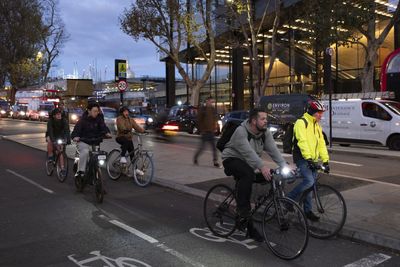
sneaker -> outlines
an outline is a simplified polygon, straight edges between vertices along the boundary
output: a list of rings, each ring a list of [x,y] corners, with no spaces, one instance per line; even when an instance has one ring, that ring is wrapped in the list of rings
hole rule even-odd
[[[75,177],[81,176],[82,178],[84,175],[85,174],[81,171],[77,171],[75,175]]]
[[[217,162],[215,162],[213,163],[214,167],[219,168],[221,167],[219,163]]]
[[[306,211],[305,215],[307,219],[313,222],[318,222],[320,218],[320,217],[316,215],[311,211],[307,212]]]
[[[65,169],[63,169],[60,171],[60,175],[64,177],[66,176],[67,172]]]
[[[135,171],[137,175],[142,176],[144,175],[144,172],[142,170],[138,169],[135,170]]]
[[[264,238],[253,225],[252,221],[250,220],[247,227],[247,232],[246,236],[251,238],[257,242],[263,242],[264,240]]]
[[[126,164],[127,162],[127,161],[126,157],[121,157],[120,160],[121,165],[122,164]]]
[[[48,161],[52,162],[53,160],[54,162],[54,155],[52,156],[48,156]]]

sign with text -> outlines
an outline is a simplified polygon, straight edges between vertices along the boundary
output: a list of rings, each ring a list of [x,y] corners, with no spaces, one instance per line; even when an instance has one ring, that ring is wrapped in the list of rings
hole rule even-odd
[[[115,81],[117,82],[121,80],[126,80],[127,78],[127,61],[125,60],[120,59],[116,59],[115,62]]]

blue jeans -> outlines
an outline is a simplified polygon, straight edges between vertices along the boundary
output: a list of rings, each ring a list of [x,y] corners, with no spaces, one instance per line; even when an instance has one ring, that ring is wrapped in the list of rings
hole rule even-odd
[[[300,171],[301,175],[303,178],[302,182],[295,187],[291,192],[287,194],[287,198],[288,197],[298,202],[298,198],[301,196],[302,192],[303,192],[314,185],[317,174],[317,170],[311,170],[308,165],[308,162],[303,159],[296,162],[296,164]],[[304,205],[304,212],[308,212],[312,210],[311,196],[312,192],[310,192],[307,196]]]

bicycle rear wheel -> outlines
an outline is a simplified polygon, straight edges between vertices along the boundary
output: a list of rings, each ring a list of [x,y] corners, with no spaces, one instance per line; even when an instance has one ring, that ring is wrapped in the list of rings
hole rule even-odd
[[[50,160],[46,160],[46,173],[49,177],[50,176],[53,174],[54,168],[54,161]]]
[[[309,228],[309,232],[311,236],[317,238],[322,239],[326,239],[331,237],[337,234],[342,228],[345,222],[347,215],[347,209],[346,204],[342,195],[335,189],[329,185],[317,184],[317,194],[313,191],[309,192],[312,194],[312,212],[319,217],[319,220],[315,222],[308,220]],[[303,195],[300,200],[300,205],[304,206],[304,203],[306,195]]]
[[[214,235],[222,237],[228,237],[235,231],[236,227],[236,202],[234,193],[232,189],[226,185],[222,184],[219,184],[212,187],[207,193],[204,201],[203,208],[203,213],[206,223],[208,227]]]
[[[62,153],[63,159],[63,164],[61,163],[61,159],[60,155],[58,155],[56,161],[56,165],[57,177],[60,182],[64,182],[66,179],[68,175],[68,159],[66,154],[64,150]],[[64,168],[62,168],[62,165],[64,165]],[[64,173],[62,172],[64,169]]]
[[[121,168],[120,161],[121,157],[120,153],[122,153],[117,149],[113,149],[108,155],[107,159],[107,163],[106,167],[109,178],[113,180],[118,180],[121,176],[122,173]]]
[[[152,158],[146,153],[141,153],[136,159],[133,164],[133,176],[134,180],[138,186],[144,187],[150,184],[153,178],[154,174],[154,164]]]
[[[96,172],[95,170],[95,176],[94,185],[96,201],[99,203],[102,203],[104,198],[104,190],[102,178],[101,172],[100,168],[97,168]]]
[[[262,226],[265,240],[268,246],[273,253],[280,258],[287,260],[295,259],[303,253],[308,243],[308,228],[305,216],[300,207],[293,201],[285,197],[279,197],[271,201],[264,211]]]

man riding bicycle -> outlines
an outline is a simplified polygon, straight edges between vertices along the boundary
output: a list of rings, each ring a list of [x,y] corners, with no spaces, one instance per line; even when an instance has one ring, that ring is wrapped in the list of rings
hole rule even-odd
[[[76,174],[82,176],[85,174],[86,166],[89,156],[89,150],[92,145],[99,145],[101,138],[105,136],[111,138],[110,129],[105,125],[104,118],[100,113],[100,106],[96,103],[90,103],[87,107],[87,111],[84,112],[81,119],[77,122],[71,135],[71,136],[75,142],[79,142],[78,144],[79,158],[78,170]]]
[[[329,172],[329,157],[321,127],[319,124],[325,110],[321,102],[315,100],[310,102],[306,113],[299,119],[295,123],[293,131],[293,160],[299,169],[303,178],[302,182],[295,187],[287,196],[295,201],[301,194],[301,193],[314,185],[317,174],[317,169],[313,166],[321,159],[325,168],[325,172]],[[318,221],[319,217],[312,212],[311,195],[311,191],[307,196],[304,205],[304,211],[307,218],[311,221]]]
[[[62,117],[62,111],[56,107],[51,113],[51,117],[47,123],[47,137],[46,135],[47,146],[48,160],[54,161],[54,143],[59,139],[64,140],[67,144],[71,143],[70,131],[68,121],[67,119]],[[64,175],[66,174],[66,170],[64,168],[64,160],[68,159],[61,159],[61,174]]]
[[[132,129],[138,132],[143,133],[145,132],[144,128],[140,127],[135,121],[134,119],[129,117],[129,109],[126,107],[121,107],[120,112],[120,116],[118,116],[116,120],[117,128],[117,133],[116,142],[121,145],[121,156],[120,163],[128,163],[125,156],[127,151],[129,152],[132,160],[134,155],[130,153],[134,150],[134,145],[132,139]]]
[[[255,109],[250,111],[249,118],[238,126],[228,142],[226,144],[222,154],[223,165],[227,175],[233,175],[237,181],[237,194],[236,198],[237,206],[237,212],[242,222],[247,222],[247,235],[258,241],[262,241],[263,238],[253,226],[251,218],[249,218],[251,209],[250,200],[253,182],[260,179],[271,180],[270,168],[267,165],[261,158],[262,151],[266,151],[275,163],[282,167],[288,166],[278,149],[271,133],[267,128],[267,113],[260,109]],[[256,174],[256,170],[261,172]]]

